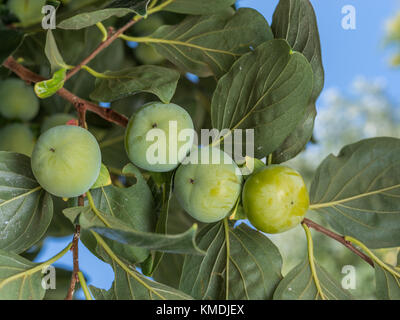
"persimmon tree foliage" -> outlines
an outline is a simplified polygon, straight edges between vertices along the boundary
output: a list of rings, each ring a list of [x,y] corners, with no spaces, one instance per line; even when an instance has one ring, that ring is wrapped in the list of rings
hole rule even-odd
[[[315,103],[323,87],[324,75],[316,16],[309,0],[280,0],[270,24],[258,11],[247,8],[235,9],[233,0],[185,0],[47,1],[56,8],[56,29],[44,30],[41,26],[41,7],[20,7],[24,2],[9,0],[1,3],[0,44],[0,113],[1,117],[0,166],[0,299],[30,299],[73,298],[79,285],[88,299],[349,299],[353,298],[318,262],[313,250],[312,229],[341,243],[375,269],[377,298],[382,299],[400,299],[400,270],[380,260],[371,249],[400,247],[400,139],[381,137],[364,140],[344,147],[338,155],[330,155],[318,167],[308,193],[298,173],[283,164],[302,152],[311,138],[316,117]],[[228,130],[228,134],[237,129],[253,129],[256,170],[250,177],[236,175],[236,170],[248,163],[234,163],[223,168],[211,166],[200,169],[183,164],[154,167],[142,154],[148,146],[136,138],[144,133],[146,120],[154,129],[180,113],[184,128]],[[279,250],[264,232],[280,232],[299,224],[303,226],[308,247],[303,261],[284,276],[281,271],[283,262]],[[115,278],[110,290],[88,287],[79,266],[78,242],[114,269]],[[57,269],[57,291],[46,290],[41,286],[42,270],[69,251],[73,251],[73,271]],[[40,251],[45,237],[71,235],[71,243],[48,261],[37,263],[31,262]],[[327,225],[323,226],[303,216],[308,209],[317,212]],[[224,136],[209,149],[222,148]],[[237,220],[247,219],[262,231]]]

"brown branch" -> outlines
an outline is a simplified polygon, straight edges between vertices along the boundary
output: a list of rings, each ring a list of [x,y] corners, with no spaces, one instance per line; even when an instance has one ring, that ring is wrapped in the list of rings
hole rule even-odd
[[[141,18],[139,18],[135,20],[131,20],[126,24],[115,32],[113,29],[109,29],[108,32],[108,38],[97,47],[92,53],[76,66],[68,73],[66,77],[66,81],[69,79],[79,71],[82,67],[83,66],[87,64],[92,60],[104,49],[111,45],[113,41],[115,41],[120,35],[137,22],[141,20]]]
[[[76,225],[76,227],[73,238],[73,244],[71,249],[73,252],[73,270],[70,285],[65,300],[72,300],[75,291],[76,283],[79,281],[78,276],[78,272],[80,271],[79,266],[79,254],[78,249],[80,234],[80,225]],[[81,195],[78,199],[79,206],[83,206],[84,204],[84,199]]]
[[[339,242],[349,249],[350,250],[359,256],[369,264],[374,268],[374,264],[371,258],[353,246],[353,244],[345,240],[344,237],[336,233],[331,231],[316,223],[311,220],[304,218],[303,222],[301,222],[307,225],[307,226],[316,230]]]
[[[128,120],[125,116],[111,109],[107,108],[103,108],[96,104],[80,98],[64,88],[57,91],[57,94],[66,100],[72,103],[75,107],[75,108],[79,105],[83,106],[87,110],[92,112],[98,115],[104,119],[110,122],[114,123],[123,127],[127,127]],[[10,56],[2,65],[12,71],[22,79],[28,82],[34,83],[46,80],[45,78],[37,74],[26,68],[17,62],[14,58]],[[79,112],[78,108],[77,110],[78,114]]]

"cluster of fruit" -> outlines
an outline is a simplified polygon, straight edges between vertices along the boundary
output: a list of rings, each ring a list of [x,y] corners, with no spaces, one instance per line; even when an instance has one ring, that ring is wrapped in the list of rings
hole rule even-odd
[[[176,169],[174,180],[174,193],[184,209],[197,220],[207,223],[215,222],[225,218],[240,201],[250,222],[260,230],[270,233],[282,232],[300,223],[309,205],[308,194],[301,176],[289,167],[275,165],[263,166],[247,177],[243,178],[237,165],[227,153],[212,146],[196,148],[193,144],[194,129],[192,120],[187,111],[175,104],[167,104],[152,102],[143,106],[133,115],[128,124],[125,136],[125,145],[128,157],[137,167],[152,172],[168,172]],[[44,120],[39,139],[34,143],[33,134],[26,124],[11,124],[1,130],[0,149],[24,153],[31,156],[32,170],[37,180],[44,189],[55,196],[71,198],[84,194],[95,184],[101,170],[101,151],[96,139],[89,131],[80,127],[65,124],[74,117],[66,114],[59,114]],[[0,107],[0,112],[5,118],[29,121],[38,113],[39,103],[31,87],[16,79],[10,79],[0,83],[0,94],[3,98]],[[159,130],[169,138],[158,142],[157,147],[163,144],[165,162],[160,163],[154,160],[154,156],[150,151],[155,142],[147,137],[153,130]],[[185,130],[190,133],[185,141],[178,139],[179,133]],[[176,126],[177,134],[170,133],[172,121]],[[212,158],[216,153],[221,161],[215,162]],[[185,161],[190,153],[190,159],[197,158],[198,161]]]

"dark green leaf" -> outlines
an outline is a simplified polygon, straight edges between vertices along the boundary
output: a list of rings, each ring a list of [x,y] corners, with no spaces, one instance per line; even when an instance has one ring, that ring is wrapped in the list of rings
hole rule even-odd
[[[147,12],[147,7],[150,2],[150,0],[115,0],[107,7],[112,8],[126,8],[130,9],[134,11],[140,15],[145,16]]]
[[[312,183],[310,193],[311,209],[315,210],[328,220],[332,227],[341,234],[355,237],[371,248],[379,248],[400,246],[400,139],[382,137],[364,140],[344,147],[337,156],[329,155],[318,168]]]
[[[30,162],[30,158],[24,155],[6,152],[0,152],[0,249],[20,253],[29,248],[39,241],[46,231],[52,219],[53,213],[53,206],[51,196],[42,189],[35,179],[31,170]]]
[[[5,29],[7,30],[1,29],[0,32],[1,45],[0,48],[0,65],[2,65],[5,60],[21,45],[24,36],[23,33],[17,30]]]
[[[294,130],[306,112],[312,89],[312,69],[306,58],[301,53],[293,52],[285,40],[271,40],[261,45],[253,52],[246,54],[237,61],[228,73],[219,80],[212,101],[211,111],[213,127],[220,130],[229,129],[231,134],[234,129],[254,129],[254,147],[255,157],[260,158],[264,157],[275,151]]]
[[[293,158],[297,155],[304,150],[307,144],[310,140],[312,138],[314,126],[314,122],[316,115],[316,109],[314,104],[310,104],[307,109],[303,117],[294,130],[285,140],[280,146],[277,150],[275,150],[272,156],[272,163],[277,164],[285,162]]]
[[[111,289],[107,291],[98,289],[94,287],[90,288],[95,299],[132,300],[184,300],[191,299],[191,297],[175,289],[149,279],[127,265],[116,256],[114,252],[110,249],[104,241],[98,239],[97,250],[103,259],[113,267],[115,278]]]
[[[315,14],[312,6],[309,0],[281,0],[275,10],[273,18],[272,29],[276,38],[286,39],[294,50],[302,53],[309,61],[313,70],[313,90],[310,103],[307,112],[297,126],[293,132],[273,154],[273,163],[279,163],[284,162],[294,157],[303,150],[308,142],[312,137],[316,112],[315,103],[324,85],[324,72],[322,60],[319,33]]]
[[[232,223],[229,228],[229,240],[225,236],[224,224],[220,222],[206,227],[200,231],[197,241],[199,247],[207,251],[206,256],[186,256],[183,268],[180,284],[180,289],[196,299],[225,299],[227,295],[229,299],[271,299],[277,285],[282,278],[281,273],[282,259],[278,250],[270,240],[259,232],[252,229],[243,223],[233,230]],[[225,244],[229,241],[230,249],[229,264],[227,264],[227,249]],[[226,292],[226,279],[227,269],[229,273],[228,284],[228,296]]]
[[[279,284],[273,296],[274,300],[319,300],[321,297],[317,290],[314,278],[312,275],[308,259],[298,265],[289,272]],[[352,299],[351,295],[342,289],[340,285],[319,265],[315,262],[316,271],[324,297],[329,300],[345,300]]]
[[[172,3],[165,7],[164,10],[179,13],[197,15],[201,15],[212,14],[222,10],[228,8],[234,4],[236,0],[201,0],[203,1],[195,0],[173,0]]]
[[[120,17],[124,16],[130,13],[134,13],[136,11],[126,8],[110,8],[108,9],[103,9],[95,11],[87,12],[78,14],[74,16],[63,21],[57,25],[57,27],[63,29],[76,30],[86,28],[90,26],[94,25],[99,22],[103,21],[113,16]]]
[[[95,213],[90,206],[84,207],[77,207],[64,210],[64,214],[74,223],[79,222],[83,228],[87,229],[96,226],[105,227],[108,223],[112,228],[119,229],[129,228],[139,232],[153,232],[155,224],[154,201],[150,190],[146,182],[137,168],[130,164],[124,168],[123,173],[136,179],[136,183],[132,186],[128,188],[118,188],[113,186],[103,187],[91,191],[95,207],[99,211]],[[149,253],[147,249],[119,243],[119,242],[106,239],[106,243],[120,256],[132,263],[142,262],[148,257]],[[94,254],[95,252],[93,237],[89,231],[83,230],[82,235],[82,241]]]
[[[250,9],[241,9],[233,15],[230,13],[219,14],[208,16],[190,16],[183,20],[180,24],[173,26],[163,26],[158,29],[151,35],[145,38],[147,43],[152,44],[158,52],[182,69],[190,72],[202,77],[207,77],[214,74],[219,77],[226,73],[237,58],[266,41],[273,38],[272,32],[267,22],[261,14],[254,10]]]
[[[165,252],[187,254],[202,255],[206,253],[198,248],[195,242],[195,238],[197,229],[197,225],[193,225],[190,229],[183,233],[174,235],[169,235],[157,233],[151,233],[141,232],[133,230],[129,230],[129,228],[119,229],[100,227],[92,227],[91,229],[95,231],[104,237],[121,243],[153,250]]]
[[[42,300],[45,294],[45,290],[41,284],[42,278],[41,270],[40,266],[37,270],[33,269],[39,265],[32,262],[13,253],[0,250],[0,300]]]
[[[273,16],[272,28],[275,38],[279,38],[287,40],[293,50],[302,53],[310,63],[312,67],[314,75],[312,98],[314,104],[321,92],[324,85],[324,71],[322,63],[322,58],[319,33],[315,13],[313,8],[309,0],[280,0]]]
[[[397,272],[392,268],[388,266],[393,272],[390,272],[381,267],[379,264],[375,263],[374,265],[375,269],[376,285],[376,290],[378,299],[387,300],[400,300],[400,276],[397,276],[400,272],[397,268]]]
[[[145,65],[114,72],[105,72],[104,75],[108,78],[96,79],[96,86],[90,97],[94,100],[99,101],[105,101],[109,102],[142,92],[146,92],[154,94],[164,103],[169,103],[175,92],[180,75],[176,70],[157,66]]]

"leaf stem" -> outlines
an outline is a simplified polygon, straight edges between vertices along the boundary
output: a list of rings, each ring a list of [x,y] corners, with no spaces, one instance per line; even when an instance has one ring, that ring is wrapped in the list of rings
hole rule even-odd
[[[164,296],[161,295],[151,287],[144,282],[140,277],[135,274],[133,270],[132,270],[124,263],[118,258],[112,250],[102,238],[95,232],[91,230],[91,232],[96,239],[99,245],[101,245],[107,254],[127,273],[147,289],[152,292],[156,295],[161,299],[166,300]]]
[[[225,290],[226,292],[225,296],[226,300],[229,300],[229,274],[230,254],[230,246],[229,233],[229,229],[228,218],[223,219],[225,235],[226,247],[226,274],[225,278],[226,282]]]
[[[93,300],[89,290],[87,286],[87,284],[83,274],[80,270],[78,273],[78,278],[84,293],[86,300]]]
[[[307,239],[308,249],[308,257],[311,271],[318,293],[321,297],[322,300],[326,300],[325,296],[324,295],[319,281],[315,266],[313,247],[313,242],[312,238],[311,233],[308,227],[305,223],[301,223],[305,231]]]
[[[369,255],[372,259],[374,261],[382,268],[384,269],[393,275],[399,278],[400,278],[400,273],[397,272],[389,267],[380,259],[364,244],[360,241],[350,236],[344,236],[345,240],[354,244],[358,246]]]
[[[48,260],[39,264],[36,266],[32,268],[14,275],[10,277],[3,279],[5,280],[0,281],[0,288],[11,281],[12,281],[21,277],[34,274],[37,272],[41,271],[44,267],[52,264],[57,261],[62,257],[70,250],[72,246],[72,242],[71,241],[64,249]]]
[[[162,43],[176,45],[184,46],[192,48],[210,52],[225,54],[233,56],[240,56],[240,54],[236,54],[228,51],[204,47],[188,42],[166,39],[147,37],[138,37],[128,36],[124,34],[120,34],[119,37],[120,38],[127,41],[131,41],[141,43]]]
[[[106,79],[117,79],[121,77],[113,76],[102,73],[96,71],[90,67],[86,65],[83,65],[82,68],[83,69],[85,70],[90,74],[97,78]]]
[[[90,192],[91,191],[87,191],[86,193],[89,203],[90,207],[95,214],[102,222],[106,227],[111,228],[111,226],[104,218],[101,213],[97,208],[94,203],[93,197],[92,196]]]
[[[105,27],[102,23],[103,22],[97,22],[96,25],[101,32],[103,36],[102,41],[103,42],[105,42],[106,41],[108,37],[108,33]]]
[[[359,256],[369,264],[373,267],[374,267],[374,263],[373,262],[369,257],[359,250],[353,246],[350,242],[346,241],[344,237],[332,231],[327,229],[311,220],[306,218],[305,217],[302,223],[307,225],[308,227],[312,228],[321,233],[322,233],[335,240],[342,244],[350,250]]]

